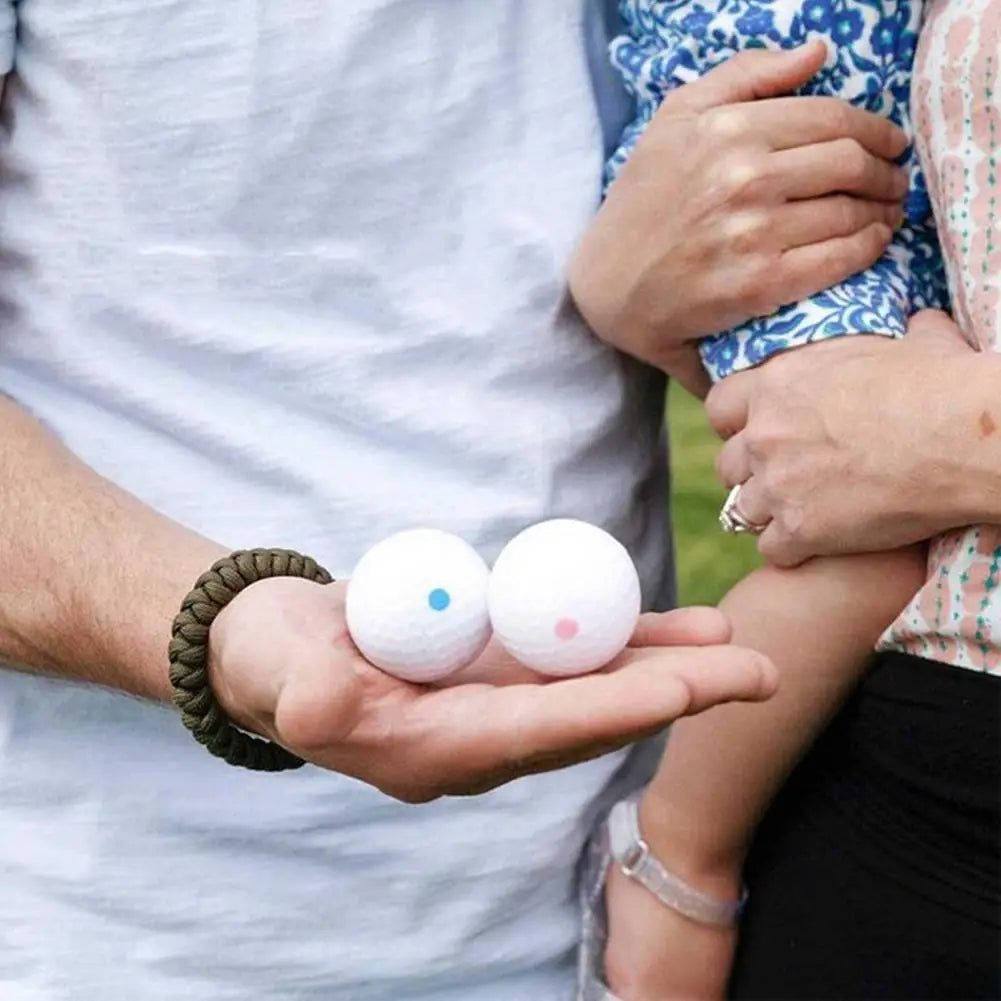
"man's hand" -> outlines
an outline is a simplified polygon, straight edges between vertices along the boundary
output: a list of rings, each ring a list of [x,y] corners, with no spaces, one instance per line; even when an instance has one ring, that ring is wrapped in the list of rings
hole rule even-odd
[[[600,338],[663,369],[701,397],[709,387],[695,351],[696,340],[818,292],[871,265],[881,255],[901,218],[900,202],[907,189],[907,174],[892,163],[906,148],[906,136],[890,122],[831,97],[787,96],[822,67],[826,51],[820,42],[787,52],[746,51],[701,79],[668,94],[580,244],[570,267],[570,288],[582,314]]]
[[[768,525],[758,543],[763,556],[779,566],[793,566],[812,556],[895,549],[979,519],[977,491],[996,494],[997,457],[985,452],[998,429],[1001,417],[984,408],[973,388],[988,361],[972,352],[949,317],[929,310],[915,317],[904,340],[854,336],[811,345],[774,357],[759,368],[731,376],[714,388],[706,400],[707,415],[718,433],[728,439],[716,463],[721,479],[730,486],[740,483],[739,510],[749,521]],[[970,471],[976,463],[991,471],[992,489],[982,485]]]
[[[363,780],[401,801],[417,803],[441,796],[479,793],[526,774],[550,770],[598,756],[660,729],[681,715],[696,713],[727,699],[767,699],[777,683],[773,666],[758,653],[726,645],[730,628],[715,610],[692,610],[644,617],[631,647],[608,671],[580,678],[547,681],[530,674],[494,648],[464,676],[443,688],[428,688],[395,679],[367,663],[349,640],[344,617],[345,584],[320,585],[297,579],[279,578],[258,582],[239,594],[220,614],[211,630],[209,663],[213,687],[224,708],[238,724],[270,738],[313,763]]]

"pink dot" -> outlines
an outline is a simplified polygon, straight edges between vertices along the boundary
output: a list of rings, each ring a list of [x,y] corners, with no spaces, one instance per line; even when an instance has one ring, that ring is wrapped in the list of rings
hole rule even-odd
[[[567,641],[574,639],[579,634],[579,626],[576,620],[569,618],[564,618],[557,621],[555,628],[555,634],[559,639]]]

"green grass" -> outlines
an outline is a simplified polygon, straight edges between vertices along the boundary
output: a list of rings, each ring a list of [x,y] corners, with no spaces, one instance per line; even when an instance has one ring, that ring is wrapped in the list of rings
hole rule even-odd
[[[744,536],[728,536],[720,530],[717,519],[726,491],[716,478],[713,462],[720,443],[706,421],[700,404],[676,385],[669,392],[668,415],[672,451],[673,511],[678,567],[680,604],[715,604],[734,582],[759,564],[754,539]]]

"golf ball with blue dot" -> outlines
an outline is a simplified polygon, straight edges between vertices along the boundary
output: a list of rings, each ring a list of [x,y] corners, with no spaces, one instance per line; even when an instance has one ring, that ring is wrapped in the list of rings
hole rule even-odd
[[[368,550],[356,566],[347,586],[346,623],[354,644],[370,663],[401,679],[420,683],[438,680],[470,664],[482,652],[491,635],[487,604],[489,569],[479,554],[463,539],[438,529],[418,528],[391,535]]]

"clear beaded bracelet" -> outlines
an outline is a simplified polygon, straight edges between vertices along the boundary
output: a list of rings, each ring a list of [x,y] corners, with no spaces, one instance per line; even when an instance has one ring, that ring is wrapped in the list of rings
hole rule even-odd
[[[619,865],[624,874],[646,888],[663,904],[697,923],[718,926],[730,926],[737,921],[746,903],[748,895],[746,888],[742,888],[740,897],[735,900],[721,900],[699,891],[671,872],[652,854],[640,831],[637,794],[619,802],[613,807],[607,822],[608,840],[612,857]]]

